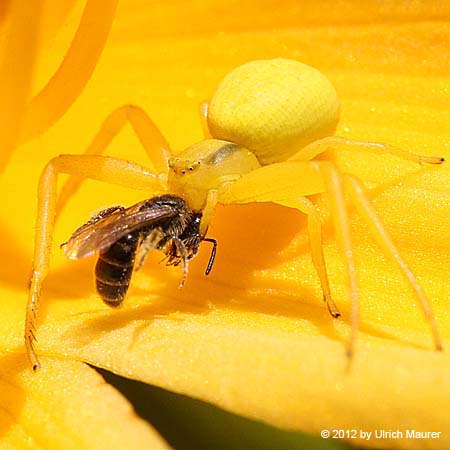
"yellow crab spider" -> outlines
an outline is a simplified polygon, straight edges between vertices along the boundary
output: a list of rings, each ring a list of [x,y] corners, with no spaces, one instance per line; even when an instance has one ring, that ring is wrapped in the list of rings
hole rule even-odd
[[[40,366],[34,347],[36,315],[42,284],[48,272],[54,223],[57,207],[57,178],[60,173],[74,175],[63,188],[63,200],[75,192],[82,176],[149,192],[165,192],[181,197],[191,209],[202,213],[199,229],[200,236],[204,238],[216,205],[237,203],[272,202],[299,210],[306,215],[313,263],[317,271],[327,308],[334,318],[340,315],[331,295],[322,247],[320,217],[308,195],[326,193],[336,233],[346,265],[348,291],[351,301],[351,332],[346,353],[352,355],[358,323],[358,285],[347,208],[344,198],[345,191],[382,249],[401,269],[420,303],[431,329],[436,349],[441,351],[442,345],[437,325],[428,300],[414,275],[400,255],[365,194],[365,189],[355,177],[340,172],[332,162],[312,159],[331,147],[393,154],[402,158],[422,163],[441,164],[443,158],[416,155],[385,144],[353,141],[332,135],[338,122],[339,104],[336,92],[330,81],[318,70],[293,60],[279,58],[250,62],[234,69],[221,82],[208,105],[202,105],[204,128],[211,137],[189,147],[175,156],[171,156],[167,142],[154,124],[139,107],[128,105],[111,112],[84,155],[58,155],[46,165],[39,182],[34,262],[26,312],[25,343],[29,359],[35,370]],[[127,121],[132,125],[151,161],[156,173],[132,162],[101,155],[113,138]]]

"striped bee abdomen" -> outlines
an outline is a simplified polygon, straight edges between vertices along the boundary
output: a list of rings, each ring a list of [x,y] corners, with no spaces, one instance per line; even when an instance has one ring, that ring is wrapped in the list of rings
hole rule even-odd
[[[140,236],[140,232],[128,233],[113,244],[106,250],[100,253],[95,270],[97,292],[102,298],[105,303],[112,307],[119,306],[122,302],[125,296],[129,286],[133,270],[136,251],[139,243]]]

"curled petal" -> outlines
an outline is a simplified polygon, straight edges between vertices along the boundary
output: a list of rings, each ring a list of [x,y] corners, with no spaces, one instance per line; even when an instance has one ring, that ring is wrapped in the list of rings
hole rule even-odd
[[[59,67],[47,84],[32,100],[25,113],[23,128],[21,135],[21,143],[41,133],[61,117],[77,98],[89,80],[103,49],[113,21],[118,0],[87,0],[86,6],[78,28],[68,51]]]
[[[0,171],[2,171],[19,138],[20,130],[26,108],[26,104],[30,91],[37,46],[42,7],[42,0],[32,0],[28,1],[12,1],[6,4],[4,14],[6,15],[4,25],[4,47],[0,53],[0,87],[1,91],[0,112],[0,140],[1,144],[0,161]]]

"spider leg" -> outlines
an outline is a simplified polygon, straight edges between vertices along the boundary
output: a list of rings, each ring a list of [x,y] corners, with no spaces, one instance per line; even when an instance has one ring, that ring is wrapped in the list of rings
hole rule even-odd
[[[125,105],[115,110],[105,119],[96,135],[84,152],[85,155],[100,155],[104,153],[106,149],[113,139],[122,129],[126,123],[130,123],[149,158],[157,173],[165,174],[167,171],[167,162],[170,151],[169,145],[160,131],[143,109],[134,105]],[[82,181],[80,176],[72,175],[62,187],[59,197],[57,207],[57,214],[61,211],[69,199],[78,189]]]
[[[263,202],[272,202],[297,209],[307,214],[312,257],[315,266],[321,280],[324,297],[327,293],[328,277],[326,273],[320,234],[320,222],[313,206],[305,196],[321,193],[326,193],[328,198],[334,227],[339,247],[344,258],[347,275],[347,287],[351,304],[351,332],[347,347],[347,354],[351,357],[355,344],[359,321],[358,283],[353,247],[351,239],[349,215],[344,197],[344,180],[347,181],[348,177],[340,173],[332,162],[324,161],[288,161],[262,167],[244,176],[234,183],[226,186],[219,192],[219,203],[247,203],[256,201]],[[391,241],[386,239],[386,233],[371,207],[367,206],[368,201],[362,202],[359,193],[355,194],[348,188],[352,201],[364,210],[360,213],[370,217],[371,228],[379,233],[378,239],[383,242],[381,246],[388,249],[391,254],[395,253],[394,260],[400,257]],[[430,317],[429,306],[426,300],[425,305],[426,315]],[[329,304],[330,313],[333,310],[330,302]],[[408,268],[408,278],[412,275]],[[406,266],[402,259],[402,267]],[[273,179],[277,183],[270,183]]]
[[[55,220],[57,192],[57,179],[59,173],[74,174],[80,174],[84,177],[106,182],[149,191],[161,189],[161,179],[144,168],[125,160],[96,155],[61,155],[52,159],[45,167],[40,178],[38,188],[38,205],[35,236],[35,244],[34,259],[28,301],[26,311],[25,338],[25,344],[28,356],[34,370],[40,367],[34,347],[35,336],[34,331],[40,294],[44,280],[48,272],[51,254],[53,229]]]
[[[311,161],[310,165],[318,169],[322,175],[326,187],[326,191],[335,230],[335,234],[340,248],[346,262],[347,282],[348,289],[351,302],[351,333],[347,348],[347,354],[350,358],[353,353],[356,340],[357,331],[359,327],[359,306],[358,283],[356,268],[353,252],[353,246],[351,241],[349,217],[343,193],[343,185],[340,173],[332,163],[325,161]]]
[[[224,175],[217,180],[219,187],[216,189],[212,189],[208,191],[206,202],[202,210],[202,216],[199,229],[200,234],[203,238],[206,235],[208,228],[214,214],[215,209],[219,200],[219,191],[225,187],[235,182],[242,177],[239,175]]]
[[[323,175],[329,200],[336,231],[346,258],[350,284],[350,293],[352,301],[352,332],[348,350],[351,355],[354,345],[359,317],[357,297],[357,282],[348,221],[348,216],[345,210],[345,204],[342,192],[344,186],[359,214],[367,224],[377,243],[389,258],[396,263],[411,286],[422,307],[426,319],[430,324],[436,350],[442,350],[442,342],[438,328],[430,303],[413,273],[399,253],[369,200],[365,195],[363,185],[354,177],[347,174],[341,174],[332,163],[324,161],[311,161],[310,164],[319,168]]]
[[[411,270],[401,256],[395,246],[392,240],[375,211],[373,206],[365,195],[363,186],[354,176],[348,175],[344,175],[345,184],[348,192],[360,216],[364,219],[376,241],[387,257],[396,263],[411,286],[414,291],[415,295],[419,300],[426,319],[429,323],[432,331],[435,346],[436,350],[442,350],[443,348],[441,339],[435,317],[428,299],[419,283]]]
[[[329,136],[313,142],[305,147],[288,159],[291,160],[310,160],[322,153],[330,149],[337,150],[347,147],[357,151],[364,151],[379,154],[391,154],[399,157],[403,159],[413,161],[418,163],[439,164],[444,163],[444,158],[438,157],[419,155],[399,148],[388,144],[374,142],[353,140],[337,136]]]
[[[339,317],[340,314],[331,296],[322,245],[321,226],[320,216],[311,201],[303,196],[324,192],[325,186],[319,171],[308,162],[286,162],[263,167],[246,175],[234,183],[224,187],[219,194],[219,203],[247,203],[255,201],[266,202],[273,202],[285,206],[297,209],[307,215],[309,237],[310,241],[312,260],[319,277],[324,298],[330,313],[333,317]],[[268,180],[277,180],[277,185],[273,186]],[[301,179],[298,173],[302,174]]]
[[[202,211],[202,218],[201,218],[199,231],[201,236],[204,237],[207,232],[209,224],[211,221],[216,207],[218,202],[218,189],[213,189],[208,192],[206,203]]]
[[[340,312],[332,299],[329,284],[326,268],[322,244],[322,237],[320,217],[316,209],[311,201],[305,197],[299,197],[297,200],[297,209],[306,214],[311,251],[312,260],[319,277],[324,298],[329,312],[335,318],[340,317]]]

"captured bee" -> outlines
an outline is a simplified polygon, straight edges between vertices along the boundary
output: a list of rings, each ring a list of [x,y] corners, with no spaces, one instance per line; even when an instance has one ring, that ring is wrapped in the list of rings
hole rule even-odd
[[[183,287],[188,271],[188,261],[197,255],[200,243],[204,240],[213,243],[212,252],[205,272],[206,276],[210,273],[215,257],[217,244],[216,240],[202,236],[199,230],[202,213],[191,210],[182,198],[172,195],[161,195],[140,202],[128,208],[121,206],[115,206],[104,209],[75,231],[67,242],[62,245],[65,255],[70,259],[84,258],[98,252],[99,254],[95,269],[96,287],[98,293],[106,304],[119,307],[125,297],[130,284],[133,271],[141,268],[149,251],[156,248],[166,254],[166,265],[183,266],[183,277],[179,287]]]

